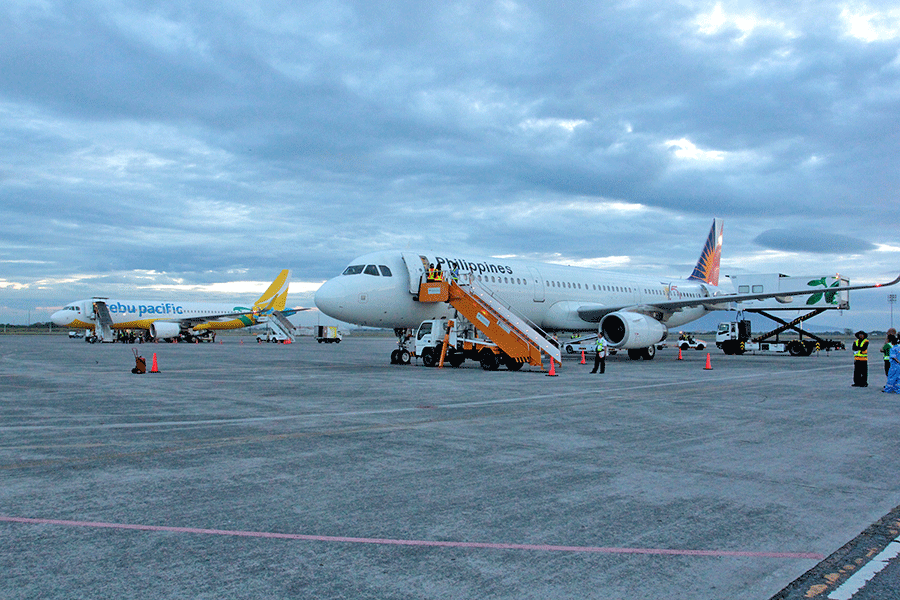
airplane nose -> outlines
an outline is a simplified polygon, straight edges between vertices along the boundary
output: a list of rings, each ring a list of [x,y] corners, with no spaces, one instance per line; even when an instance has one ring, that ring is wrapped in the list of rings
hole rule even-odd
[[[343,283],[335,278],[322,284],[315,294],[314,300],[316,305],[322,312],[331,317],[340,319],[344,310],[347,305],[348,291]]]
[[[65,311],[55,311],[51,316],[51,322],[56,325],[60,326],[64,326],[68,325],[70,321],[66,318]]]

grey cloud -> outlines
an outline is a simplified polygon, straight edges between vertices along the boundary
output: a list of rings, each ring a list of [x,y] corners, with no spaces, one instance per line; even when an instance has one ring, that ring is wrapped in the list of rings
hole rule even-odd
[[[876,247],[870,242],[845,235],[806,229],[772,229],[762,233],[755,238],[753,242],[770,249],[789,252],[805,252],[821,254],[859,254],[872,250]]]

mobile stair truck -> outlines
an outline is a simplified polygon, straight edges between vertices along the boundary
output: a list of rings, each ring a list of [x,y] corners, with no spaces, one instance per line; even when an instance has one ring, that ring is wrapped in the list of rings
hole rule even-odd
[[[446,280],[421,282],[418,297],[419,302],[447,302],[457,311],[456,319],[429,319],[420,324],[414,340],[414,355],[420,357],[425,366],[443,366],[445,361],[456,368],[467,359],[478,361],[484,370],[493,371],[504,365],[510,370],[517,371],[526,363],[534,367],[543,368],[542,353],[559,365],[561,358],[559,346],[535,325],[515,313],[487,289],[473,280],[468,282]]]
[[[849,310],[849,292],[839,288],[849,286],[849,280],[838,276],[806,276],[790,277],[780,274],[730,276],[738,293],[758,293],[799,290],[806,286],[813,288],[822,288],[820,292],[797,297],[781,296],[770,299],[744,302],[741,311],[762,315],[779,324],[776,328],[756,336],[752,336],[750,320],[743,319],[740,311],[735,321],[722,322],[718,325],[715,345],[729,355],[760,352],[787,353],[793,356],[808,356],[816,351],[844,349],[843,342],[822,338],[801,328],[800,324],[828,310]],[[772,311],[807,311],[789,322],[772,314]],[[779,335],[790,329],[798,334],[798,339],[781,340]]]
[[[257,335],[257,342],[263,342],[289,344],[295,342],[294,330],[297,328],[285,317],[283,312],[276,310],[267,315],[258,317],[258,322],[266,326],[265,331]]]

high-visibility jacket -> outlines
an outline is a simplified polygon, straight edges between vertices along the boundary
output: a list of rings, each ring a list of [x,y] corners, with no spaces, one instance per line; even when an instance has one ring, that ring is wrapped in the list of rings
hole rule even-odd
[[[598,338],[596,345],[596,353],[602,357],[606,357],[606,349],[605,344],[602,338]]]
[[[858,339],[853,342],[852,348],[854,353],[854,360],[867,360],[867,352],[869,343],[868,339],[860,340]]]

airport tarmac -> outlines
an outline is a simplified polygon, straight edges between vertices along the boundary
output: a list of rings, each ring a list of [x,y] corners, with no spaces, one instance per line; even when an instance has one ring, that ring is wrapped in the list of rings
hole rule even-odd
[[[852,354],[848,351],[798,358],[780,355],[726,356],[713,348],[708,371],[705,352],[662,350],[652,362],[610,357],[605,375],[591,375],[578,356],[567,356],[556,377],[530,370],[486,372],[469,362],[460,369],[389,365],[394,338],[351,336],[332,346],[301,338],[293,345],[257,344],[251,337],[223,336],[217,344],[92,345],[58,336],[0,336],[0,598],[348,598],[397,599],[446,598],[748,599],[828,597],[891,542],[894,510],[900,502],[900,395],[883,395],[881,361],[870,361],[869,389],[851,388]],[[159,374],[133,375],[133,349],[158,362]],[[896,562],[870,579],[896,594]],[[868,537],[835,555],[862,532],[879,522],[887,533]]]

